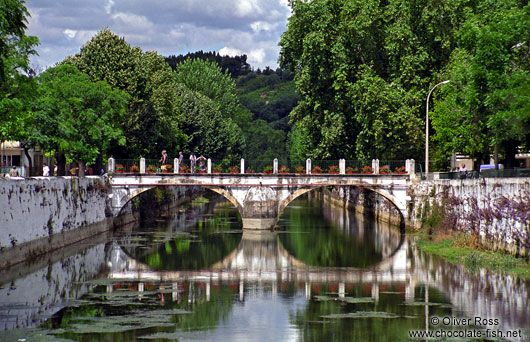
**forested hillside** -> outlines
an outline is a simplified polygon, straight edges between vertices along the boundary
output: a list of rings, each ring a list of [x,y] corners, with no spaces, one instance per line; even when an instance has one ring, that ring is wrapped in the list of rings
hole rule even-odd
[[[263,70],[253,68],[246,62],[247,56],[221,56],[215,52],[207,52],[200,51],[183,55],[165,57],[172,70],[178,70],[179,64],[189,59],[192,60],[197,59],[216,63],[225,73],[230,75],[235,80],[240,103],[243,107],[238,124],[243,132],[245,143],[245,148],[242,155],[247,159],[260,160],[271,160],[275,158],[285,158],[289,157],[288,138],[291,128],[289,114],[298,102],[298,98],[295,87],[292,73],[288,70],[277,69],[273,70],[267,67]]]

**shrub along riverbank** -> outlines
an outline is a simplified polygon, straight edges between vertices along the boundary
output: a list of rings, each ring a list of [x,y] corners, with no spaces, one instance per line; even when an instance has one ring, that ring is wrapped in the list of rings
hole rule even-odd
[[[432,233],[430,235],[426,229],[409,235],[416,238],[416,243],[419,248],[426,253],[440,256],[452,264],[463,264],[472,271],[481,268],[485,268],[492,271],[499,271],[518,276],[523,278],[530,279],[530,264],[526,258],[519,258],[508,254],[502,251],[493,251],[487,250],[476,241],[473,237],[463,233],[442,232]]]

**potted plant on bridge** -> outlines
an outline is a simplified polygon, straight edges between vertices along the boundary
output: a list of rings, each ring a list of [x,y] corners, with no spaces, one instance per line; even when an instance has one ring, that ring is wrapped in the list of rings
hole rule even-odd
[[[322,169],[318,166],[315,166],[314,168],[313,166],[312,173],[318,174],[322,173]]]
[[[339,167],[335,165],[333,165],[329,167],[328,172],[328,173],[333,174],[339,174],[340,172]]]
[[[235,165],[237,166],[232,166],[227,169],[229,169],[229,173],[233,174],[237,174],[240,173],[239,168],[239,166]]]
[[[157,169],[158,169],[156,165],[151,164],[151,165],[148,166],[146,172],[147,173],[156,173]]]
[[[366,165],[361,168],[361,173],[364,174],[372,174],[373,172],[373,168],[370,166]]]
[[[396,167],[394,173],[401,174],[405,174],[407,173],[406,170],[405,166],[399,166],[401,167]]]
[[[391,172],[390,168],[387,166],[382,166],[379,171],[380,174],[390,174]]]
[[[263,172],[267,174],[271,174],[273,171],[273,170],[272,166],[267,166],[265,167]]]
[[[134,164],[129,168],[129,172],[132,173],[139,173],[139,166],[135,164]]]
[[[282,165],[279,170],[279,173],[282,174],[286,174],[290,172],[290,168],[286,167],[288,166]]]
[[[116,167],[116,173],[124,173],[125,171],[125,167],[121,164],[117,164]]]
[[[296,174],[304,174],[305,172],[305,168],[302,166],[296,166],[295,171]]]
[[[218,174],[222,173],[222,167],[221,165],[217,165],[213,168],[212,172]]]
[[[190,170],[188,166],[183,164],[184,165],[181,165],[179,172],[180,173],[190,173]]]
[[[171,164],[166,164],[165,166],[165,170],[162,172],[167,173],[173,173],[173,165]]]
[[[245,172],[246,173],[255,173],[255,170],[251,169],[253,168],[248,167]]]
[[[347,167],[346,168],[346,173],[348,174],[352,174],[360,172],[358,170],[358,168],[354,168],[350,166],[349,166]]]

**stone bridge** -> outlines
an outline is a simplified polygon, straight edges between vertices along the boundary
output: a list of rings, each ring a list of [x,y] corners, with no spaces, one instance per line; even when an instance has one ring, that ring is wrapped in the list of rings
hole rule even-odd
[[[114,173],[109,178],[111,188],[110,195],[114,215],[117,215],[126,203],[139,194],[155,187],[178,186],[199,186],[217,192],[231,202],[238,210],[242,218],[244,229],[272,229],[277,223],[278,217],[286,206],[293,200],[299,196],[319,188],[334,186],[348,186],[361,187],[377,193],[385,198],[397,208],[401,214],[403,226],[407,218],[407,204],[410,198],[407,194],[411,175],[407,174],[259,174],[200,174],[178,173],[136,174]]]

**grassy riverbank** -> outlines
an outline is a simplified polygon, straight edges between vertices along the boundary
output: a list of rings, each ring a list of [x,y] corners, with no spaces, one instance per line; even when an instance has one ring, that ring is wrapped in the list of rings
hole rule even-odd
[[[461,233],[455,234],[439,233],[432,236],[422,231],[410,235],[417,237],[417,246],[423,251],[430,254],[439,255],[452,264],[462,264],[471,269],[484,268],[494,271],[500,271],[528,279],[530,279],[530,264],[525,259],[512,256],[501,251],[494,252],[486,250],[474,241],[472,237]]]

